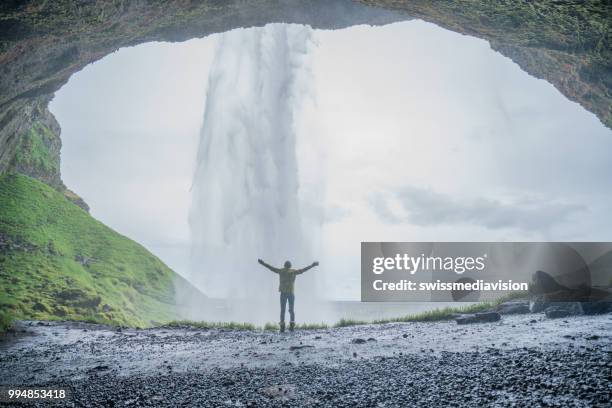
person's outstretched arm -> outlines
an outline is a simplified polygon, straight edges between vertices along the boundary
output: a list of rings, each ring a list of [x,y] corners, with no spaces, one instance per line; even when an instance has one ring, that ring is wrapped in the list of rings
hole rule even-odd
[[[268,264],[261,259],[258,259],[258,263],[275,273],[279,273],[278,269]]]
[[[305,272],[314,267],[319,265],[318,261],[315,261],[310,265],[304,268],[297,271],[297,274],[300,274]]]

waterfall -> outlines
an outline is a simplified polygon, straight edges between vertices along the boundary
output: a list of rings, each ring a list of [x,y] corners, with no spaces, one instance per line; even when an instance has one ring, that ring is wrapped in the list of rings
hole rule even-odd
[[[298,194],[299,186],[295,116],[299,110],[309,85],[309,48],[312,42],[312,29],[307,26],[272,24],[262,28],[240,29],[225,33],[220,36],[210,75],[192,190],[192,205],[189,218],[192,241],[192,269],[190,280],[210,297],[226,299],[229,306],[221,313],[202,310],[202,315],[217,320],[230,318],[245,321],[277,321],[278,299],[277,291],[278,277],[257,264],[258,257],[279,266],[288,259],[298,268],[312,261],[304,220],[301,214]],[[299,279],[297,283],[305,297],[311,296],[306,289],[309,279]]]

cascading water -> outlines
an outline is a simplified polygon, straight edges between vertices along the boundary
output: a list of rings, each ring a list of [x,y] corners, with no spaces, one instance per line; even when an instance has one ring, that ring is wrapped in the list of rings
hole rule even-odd
[[[197,310],[195,314],[200,318],[220,320],[229,319],[259,323],[276,320],[278,311],[277,276],[257,264],[258,257],[279,266],[288,258],[297,268],[312,262],[309,236],[300,209],[295,117],[302,103],[309,79],[309,50],[312,40],[312,29],[306,26],[274,24],[262,28],[238,29],[221,35],[211,69],[200,142],[193,184],[190,223],[192,238],[192,269],[190,280],[210,297],[225,299],[224,306],[216,310]],[[304,312],[313,310],[304,304],[313,296],[313,277],[306,274],[298,278],[300,296],[297,304]]]

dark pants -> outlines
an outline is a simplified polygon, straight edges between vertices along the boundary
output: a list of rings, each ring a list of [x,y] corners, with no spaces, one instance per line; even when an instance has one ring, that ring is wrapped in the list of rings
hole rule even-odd
[[[285,314],[286,304],[288,300],[289,306],[290,322],[295,322],[294,305],[295,297],[293,293],[284,293],[280,292],[280,304],[281,308],[280,315],[280,322],[283,323],[285,322]]]

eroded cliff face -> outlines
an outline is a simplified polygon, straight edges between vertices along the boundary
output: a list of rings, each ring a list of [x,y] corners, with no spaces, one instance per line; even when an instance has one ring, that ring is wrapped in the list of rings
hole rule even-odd
[[[47,108],[47,98],[42,97],[37,102],[25,106],[19,115],[15,115],[15,126],[13,142],[15,143],[14,154],[8,163],[8,169],[40,180],[53,187],[60,190],[64,188],[60,175],[60,155],[61,143],[60,136],[61,132],[59,124]]]
[[[42,97],[17,100],[0,110],[0,171],[14,169],[18,171],[24,171],[26,175],[34,173],[23,167],[16,155],[19,146],[22,150],[27,147],[27,143],[24,139],[28,137],[30,130],[38,120],[44,117],[52,117],[46,108],[49,100],[49,96],[42,96]],[[59,170],[57,169],[50,169],[49,177],[45,177],[45,182],[52,184],[59,178],[59,172],[56,177],[50,173],[53,170]],[[51,130],[57,137],[59,143],[59,126],[54,126]],[[54,150],[56,146],[49,146],[50,149]],[[46,119],[44,124],[48,125]],[[59,160],[57,164],[59,168]]]
[[[0,150],[0,161],[6,171],[25,175],[41,181],[63,194],[66,198],[88,212],[90,208],[84,200],[65,186],[61,178],[60,164],[61,138],[61,127],[53,115],[48,109],[50,95],[44,95],[30,100],[26,99],[17,101],[13,109],[5,113],[4,127],[0,133],[0,144],[6,147]]]
[[[153,2],[137,1],[97,1],[77,2],[66,0],[47,1],[32,0],[28,1],[4,1],[0,8],[0,173],[12,170],[33,176],[59,189],[63,188],[59,171],[59,128],[46,108],[52,94],[65,83],[74,72],[120,48],[150,41],[181,41],[239,27],[259,26],[274,22],[301,23],[320,28],[340,28],[360,23],[383,24],[415,17],[432,22],[448,29],[488,40],[493,48],[512,59],[530,74],[549,81],[566,96],[596,114],[607,126],[612,127],[610,24],[612,20],[611,5],[605,0],[581,2],[545,0],[527,1],[504,0],[493,2],[482,0],[459,1],[437,0],[300,0],[204,1],[170,0]],[[33,130],[49,148],[47,167],[16,159],[20,146],[26,146]]]

